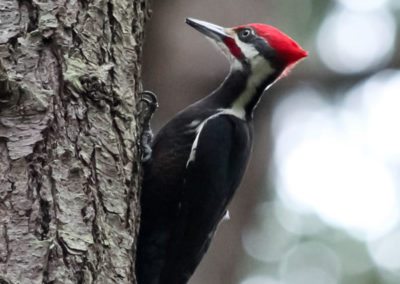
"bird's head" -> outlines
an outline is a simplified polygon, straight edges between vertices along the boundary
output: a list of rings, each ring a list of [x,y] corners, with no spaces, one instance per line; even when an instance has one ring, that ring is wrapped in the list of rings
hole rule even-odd
[[[296,42],[291,38],[276,28],[269,25],[256,23],[227,28],[203,21],[190,18],[186,18],[186,23],[202,33],[218,45],[218,46],[230,60],[233,68],[237,68],[250,67],[251,69],[258,68],[266,68],[284,75],[296,63],[303,58],[307,56],[307,52]]]

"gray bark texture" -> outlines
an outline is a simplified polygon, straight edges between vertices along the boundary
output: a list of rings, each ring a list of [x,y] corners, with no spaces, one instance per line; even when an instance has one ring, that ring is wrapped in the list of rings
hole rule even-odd
[[[138,190],[141,176],[139,140],[140,127],[136,115],[136,94],[140,88],[141,56],[144,23],[149,11],[147,0],[0,0],[0,284],[23,283],[135,283],[134,262],[134,250],[138,225]]]

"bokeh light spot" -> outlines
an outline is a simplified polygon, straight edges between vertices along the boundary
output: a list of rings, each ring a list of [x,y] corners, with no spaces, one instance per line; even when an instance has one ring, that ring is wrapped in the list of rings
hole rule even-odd
[[[320,243],[314,242],[306,242],[308,243],[303,243],[296,246],[286,255],[284,261],[282,262],[281,273],[282,282],[287,283],[306,284],[315,283],[334,284],[339,283],[339,279],[341,274],[341,264],[334,251],[328,247]]]
[[[372,257],[376,264],[381,267],[388,270],[394,270],[392,271],[400,270],[400,231],[396,231],[386,236],[381,239],[371,243],[369,246],[369,250]]]
[[[276,164],[276,182],[279,195],[287,206],[304,213],[316,212],[325,222],[343,228],[360,239],[369,239],[378,238],[390,231],[399,222],[398,178],[389,166],[394,162],[400,163],[400,155],[396,161],[392,156],[399,150],[387,141],[397,140],[396,124],[398,120],[397,111],[377,111],[376,105],[397,105],[398,96],[392,96],[392,91],[398,86],[393,75],[389,76],[386,70],[385,75],[377,75],[382,81],[373,77],[364,84],[376,84],[376,89],[374,93],[381,94],[373,99],[374,103],[370,104],[367,96],[363,95],[361,87],[356,87],[348,93],[349,98],[342,104],[332,105],[325,101],[311,88],[298,89],[277,107],[273,129],[275,133],[276,146],[274,155]],[[377,112],[375,120],[373,115],[367,115],[372,119],[365,119],[365,115],[370,112]],[[353,100],[358,101],[359,108],[354,108]],[[380,135],[384,138],[367,139]]]
[[[386,63],[393,53],[395,39],[396,23],[392,14],[386,10],[380,10],[372,12],[354,12],[341,8],[337,8],[325,19],[319,31],[317,39],[318,50],[322,60],[327,67],[339,73],[354,73],[363,72],[377,67]]]
[[[269,277],[263,276],[252,276],[242,281],[240,284],[282,284],[279,281]]]
[[[337,0],[339,3],[348,9],[362,11],[369,10],[373,10],[382,8],[388,5],[390,1],[386,0]]]
[[[245,251],[254,258],[266,262],[278,262],[286,252],[295,242],[295,238],[284,229],[277,220],[274,215],[274,206],[272,202],[266,202],[257,207],[256,211],[256,215],[254,218],[262,222],[256,226],[245,229],[242,235],[242,241]]]
[[[285,206],[280,202],[274,202],[275,215],[277,219],[281,226],[285,228],[289,232],[295,234],[299,236],[310,236],[315,235],[323,231],[326,227],[322,221],[313,213],[308,214],[297,211]]]

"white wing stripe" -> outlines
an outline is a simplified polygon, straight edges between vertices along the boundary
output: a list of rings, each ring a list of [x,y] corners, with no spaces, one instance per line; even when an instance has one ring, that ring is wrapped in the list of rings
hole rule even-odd
[[[209,120],[213,119],[222,114],[224,113],[222,112],[218,112],[204,120],[197,128],[196,131],[197,133],[193,143],[192,146],[188,161],[187,160],[186,167],[187,168],[191,162],[195,160],[197,147],[199,139],[201,132],[205,125]]]

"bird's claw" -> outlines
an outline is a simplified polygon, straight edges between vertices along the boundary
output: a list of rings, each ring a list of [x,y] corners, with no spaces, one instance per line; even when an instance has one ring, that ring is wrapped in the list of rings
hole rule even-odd
[[[145,102],[148,106],[149,107],[153,110],[152,113],[158,108],[158,102],[157,97],[153,92],[146,90],[139,93],[139,103]]]
[[[138,116],[139,122],[141,126],[141,136],[140,140],[141,144],[141,158],[142,162],[148,161],[151,157],[151,144],[153,136],[150,124],[151,119],[158,106],[157,96],[153,92],[149,91],[143,91],[139,93],[138,110]]]

